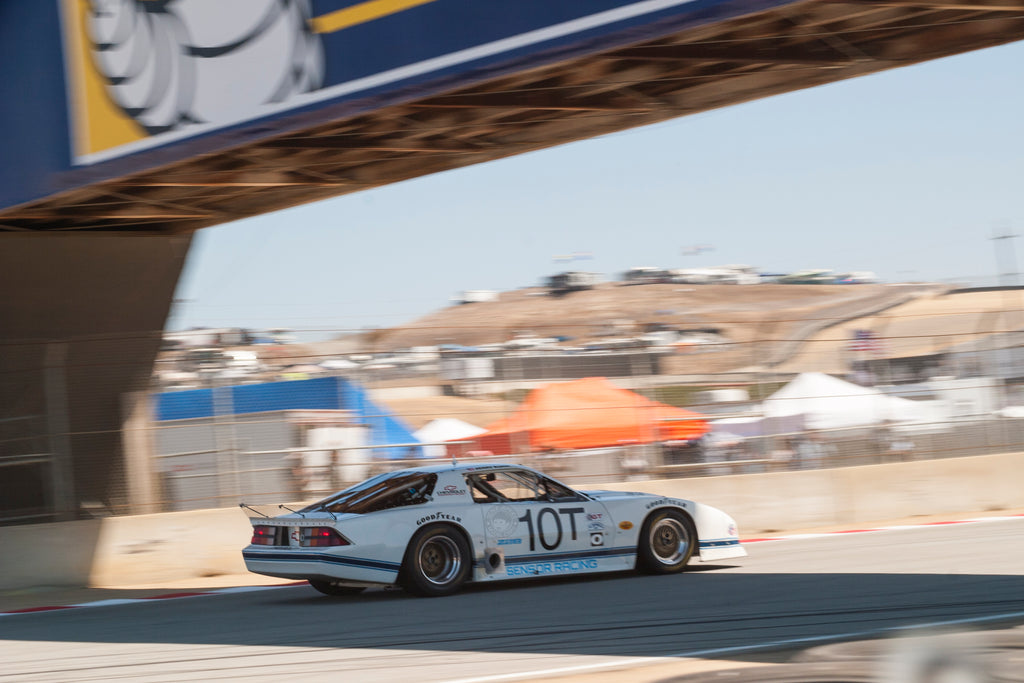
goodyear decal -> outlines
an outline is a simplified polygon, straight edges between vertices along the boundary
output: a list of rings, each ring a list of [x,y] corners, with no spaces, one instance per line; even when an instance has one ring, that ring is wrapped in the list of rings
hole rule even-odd
[[[462,522],[461,517],[456,515],[442,512],[436,512],[419,518],[416,522],[416,526],[420,526],[426,523],[436,521],[449,521],[458,523]]]
[[[690,503],[684,500],[672,498],[660,498],[646,503],[646,509],[649,510],[656,507],[669,506],[674,506],[686,509],[689,507]]]

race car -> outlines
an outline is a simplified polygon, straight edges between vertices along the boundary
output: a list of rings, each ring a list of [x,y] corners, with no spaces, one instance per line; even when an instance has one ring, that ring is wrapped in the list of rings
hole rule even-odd
[[[640,569],[651,574],[681,573],[695,553],[704,562],[745,556],[733,518],[715,508],[686,500],[643,493],[610,491],[577,491],[531,468],[512,464],[451,464],[405,469],[379,475],[287,515],[250,518],[254,535],[242,554],[249,572],[305,581],[325,595],[348,595],[372,586],[397,585],[418,596],[440,596],[453,593],[467,583]]]

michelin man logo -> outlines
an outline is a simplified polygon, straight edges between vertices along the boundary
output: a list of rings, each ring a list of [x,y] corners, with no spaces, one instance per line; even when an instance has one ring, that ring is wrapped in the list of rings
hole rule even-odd
[[[94,67],[105,80],[107,93],[117,106],[151,135],[184,128],[197,123],[231,123],[252,116],[260,105],[277,104],[321,87],[324,74],[324,56],[320,37],[310,29],[311,0],[89,0],[85,20]]]
[[[518,526],[519,522],[518,516],[514,510],[508,508],[498,507],[494,507],[487,511],[485,522],[485,530],[491,537],[507,536],[513,533]]]

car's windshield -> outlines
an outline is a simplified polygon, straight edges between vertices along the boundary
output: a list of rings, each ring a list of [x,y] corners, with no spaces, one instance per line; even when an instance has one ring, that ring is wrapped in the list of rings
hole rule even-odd
[[[303,508],[300,512],[310,512],[325,511],[333,513],[350,513],[361,514],[389,508],[421,504],[428,501],[436,483],[437,474],[405,470],[376,476],[350,488]]]

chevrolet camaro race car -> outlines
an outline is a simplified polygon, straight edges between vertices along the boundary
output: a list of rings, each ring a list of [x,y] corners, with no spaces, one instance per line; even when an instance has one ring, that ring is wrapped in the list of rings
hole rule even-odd
[[[468,581],[480,582],[639,569],[662,575],[682,571],[695,553],[704,562],[745,556],[734,520],[718,509],[695,502],[643,493],[575,490],[528,467],[503,464],[450,464],[383,473],[292,513],[273,517],[250,518],[253,528],[251,544],[242,551],[246,566],[251,572],[278,577],[307,580],[316,590],[329,595],[351,594],[372,586],[397,584],[416,595],[437,596],[453,593]]]

